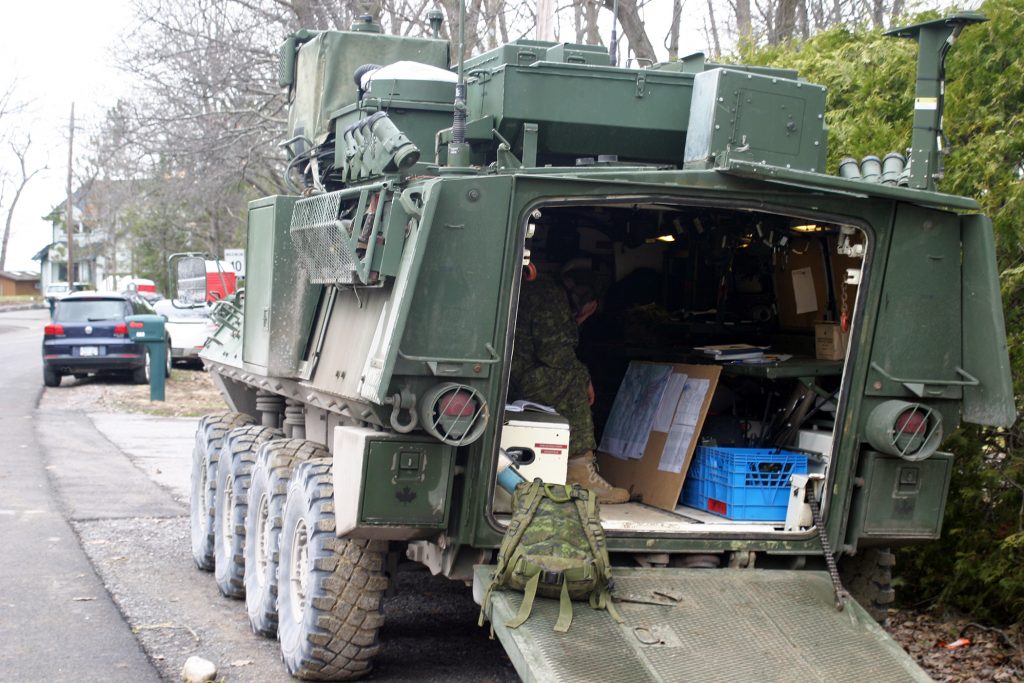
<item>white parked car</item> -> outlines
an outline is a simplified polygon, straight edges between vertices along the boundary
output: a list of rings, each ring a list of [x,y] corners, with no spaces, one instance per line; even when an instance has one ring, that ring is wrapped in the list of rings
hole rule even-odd
[[[209,317],[209,306],[186,307],[169,299],[164,299],[153,304],[154,310],[165,318],[165,326],[173,345],[171,351],[173,361],[198,360],[198,354],[217,327]]]

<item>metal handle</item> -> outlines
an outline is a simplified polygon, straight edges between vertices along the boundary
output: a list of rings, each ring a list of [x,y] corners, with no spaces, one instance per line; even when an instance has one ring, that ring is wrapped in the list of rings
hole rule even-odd
[[[966,378],[966,381],[956,380],[907,379],[894,377],[875,362],[871,362],[871,367],[891,381],[904,384],[938,385],[949,386],[978,386],[980,381],[959,367],[955,367],[956,372]]]
[[[873,360],[870,366],[888,380],[901,384],[909,391],[918,397],[923,397],[928,386],[944,387],[965,386],[978,386],[980,381],[959,367],[955,367],[955,371],[960,375],[966,378],[966,380],[948,380],[914,379],[898,378],[891,375]],[[930,395],[939,395],[938,391],[933,390],[926,392]]]
[[[430,356],[414,356],[406,354],[400,348],[397,355],[406,360],[420,362],[449,363],[468,363],[491,364],[497,363],[500,359],[496,351],[490,343],[485,343],[484,348],[490,355],[489,359],[442,358]]]

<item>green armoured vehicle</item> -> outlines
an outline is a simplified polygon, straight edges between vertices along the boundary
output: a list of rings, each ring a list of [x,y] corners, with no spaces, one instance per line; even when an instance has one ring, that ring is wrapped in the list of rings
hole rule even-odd
[[[557,605],[538,604],[528,624],[508,629],[520,595],[498,592],[485,614],[524,680],[912,680],[926,677],[872,620],[892,601],[890,546],[938,538],[953,462],[940,441],[961,422],[1006,426],[1015,419],[991,225],[971,199],[940,194],[943,61],[955,35],[980,16],[966,13],[892,32],[921,43],[911,154],[843,160],[838,177],[826,174],[825,90],[786,70],[710,64],[700,55],[644,68],[611,67],[603,47],[520,40],[453,66],[448,42],[435,38],[390,37],[368,19],[347,32],[299,32],[282,46],[280,81],[289,93],[288,171],[294,191],[250,203],[245,293],[216,306],[219,329],[201,354],[231,411],[204,417],[197,432],[193,472],[193,555],[229,596],[244,597],[254,631],[279,638],[288,670],[303,678],[355,678],[369,671],[378,643],[382,598],[399,555],[481,590],[510,517],[507,494],[496,483],[510,465],[524,476],[564,482],[568,424],[544,411],[515,412],[509,374],[521,287],[539,272],[555,278],[570,261],[603,291],[603,311],[583,327],[578,352],[592,372],[603,475],[632,494],[631,502],[601,508],[624,626],[584,607],[566,635],[551,633]],[[716,485],[714,448],[731,455],[764,454],[725,473],[742,481]],[[765,477],[780,495],[763,511],[756,497]]]

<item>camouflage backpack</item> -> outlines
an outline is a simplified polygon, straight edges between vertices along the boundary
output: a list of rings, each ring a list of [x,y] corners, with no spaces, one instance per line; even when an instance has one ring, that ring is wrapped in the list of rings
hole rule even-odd
[[[481,626],[494,589],[509,588],[525,593],[518,614],[505,625],[515,629],[529,618],[536,594],[560,600],[559,614],[554,630],[563,633],[568,631],[573,616],[571,601],[588,599],[592,608],[606,609],[617,622],[622,622],[611,601],[612,577],[607,547],[595,494],[576,485],[547,484],[538,479],[532,482],[520,484],[513,494],[513,515],[499,550],[494,577],[485,594],[480,617]]]

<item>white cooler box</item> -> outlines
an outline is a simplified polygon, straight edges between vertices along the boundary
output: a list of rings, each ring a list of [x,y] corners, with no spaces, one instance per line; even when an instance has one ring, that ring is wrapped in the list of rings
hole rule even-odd
[[[546,482],[564,484],[566,480],[570,429],[567,420],[560,415],[528,410],[521,412],[506,412],[500,442],[501,449],[520,448],[530,448],[534,454],[534,461],[515,467],[529,482],[538,477]],[[511,513],[511,495],[499,487],[495,488],[494,511],[500,513]]]

